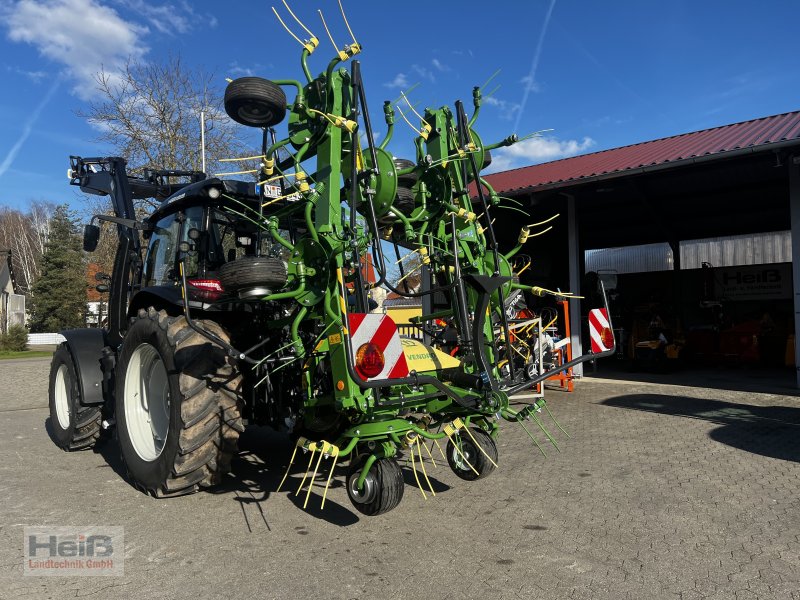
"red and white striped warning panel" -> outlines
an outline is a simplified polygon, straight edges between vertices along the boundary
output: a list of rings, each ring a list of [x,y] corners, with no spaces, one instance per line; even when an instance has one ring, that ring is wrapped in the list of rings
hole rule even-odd
[[[591,349],[593,353],[598,353],[607,351],[612,349],[615,345],[613,332],[610,327],[607,310],[603,308],[589,310],[589,326],[591,341]]]
[[[408,376],[409,370],[403,350],[398,330],[392,319],[386,315],[378,314],[350,313],[347,318],[350,331],[352,359],[357,371],[365,380],[395,378]],[[383,368],[376,374],[366,369],[359,367],[359,350],[366,345],[373,345],[382,353],[383,363]],[[362,350],[362,361],[365,350]],[[369,348],[373,353],[375,349]]]

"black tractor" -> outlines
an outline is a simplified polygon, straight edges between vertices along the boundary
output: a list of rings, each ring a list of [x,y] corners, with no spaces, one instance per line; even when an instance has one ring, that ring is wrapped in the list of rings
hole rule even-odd
[[[109,285],[108,323],[103,329],[79,329],[62,332],[66,340],[57,348],[52,362],[49,391],[52,432],[56,443],[67,451],[92,448],[105,430],[115,428],[128,474],[137,487],[158,496],[188,493],[218,483],[228,468],[245,418],[283,430],[295,428],[300,380],[291,369],[259,383],[254,375],[264,370],[248,369],[244,377],[236,366],[241,358],[231,344],[232,338],[240,348],[285,346],[287,309],[281,303],[259,301],[287,284],[289,251],[271,236],[243,213],[258,213],[265,198],[254,183],[208,178],[202,173],[183,171],[149,171],[142,177],[127,176],[124,158],[71,158],[71,183],[86,193],[110,196],[115,216],[97,215],[84,231],[84,250],[94,251],[101,233],[96,219],[116,224],[119,243]],[[140,221],[135,218],[134,202],[138,197],[164,200],[154,212]],[[269,225],[291,240],[302,224],[292,219],[273,219]],[[292,358],[290,347],[259,360],[273,367]]]

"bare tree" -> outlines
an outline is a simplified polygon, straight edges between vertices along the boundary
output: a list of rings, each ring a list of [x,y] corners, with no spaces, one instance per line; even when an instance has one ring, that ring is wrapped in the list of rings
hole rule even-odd
[[[90,104],[88,110],[77,113],[99,131],[98,141],[111,145],[116,153],[128,160],[130,172],[139,172],[143,169],[201,169],[201,147],[200,112],[204,112],[206,128],[205,139],[207,172],[219,171],[217,160],[221,158],[232,158],[244,151],[244,144],[237,136],[243,130],[226,116],[221,99],[221,89],[214,85],[217,77],[201,71],[192,71],[184,66],[178,55],[162,63],[143,63],[130,62],[118,72],[112,74],[103,70],[96,75],[100,99]]]
[[[30,296],[32,288],[40,274],[41,259],[49,236],[49,225],[55,206],[51,203],[40,201],[32,202],[28,213],[6,207],[0,208],[0,248],[12,250],[12,264],[17,285],[21,292]]]

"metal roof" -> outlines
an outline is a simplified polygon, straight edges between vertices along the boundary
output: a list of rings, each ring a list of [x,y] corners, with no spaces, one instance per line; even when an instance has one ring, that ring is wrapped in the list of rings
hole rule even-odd
[[[658,169],[669,168],[715,158],[722,158],[742,153],[767,151],[789,145],[800,144],[800,111],[791,112],[674,136],[493,174],[485,177],[496,191],[505,193],[521,190],[551,189],[592,180],[609,178]]]

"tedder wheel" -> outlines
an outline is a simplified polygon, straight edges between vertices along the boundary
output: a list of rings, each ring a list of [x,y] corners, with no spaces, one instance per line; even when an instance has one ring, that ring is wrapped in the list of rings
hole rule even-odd
[[[231,81],[226,88],[224,96],[224,104],[226,112],[233,120],[245,126],[258,127],[269,127],[279,124],[284,118],[286,113],[287,101],[285,93],[280,86],[266,79],[255,77],[243,77]]]
[[[266,295],[277,289],[283,288],[287,281],[287,267],[285,262],[279,258],[267,257],[244,256],[234,261],[228,262],[221,266],[218,271],[218,276],[224,289],[231,291],[240,290],[262,295]]]
[[[117,430],[123,458],[129,476],[137,487],[158,497],[186,494],[216,484],[229,469],[239,434],[244,429],[241,417],[240,392],[241,376],[226,360],[226,353],[222,348],[191,328],[184,317],[172,317],[151,307],[140,311],[124,338],[116,373],[116,408]],[[213,321],[196,321],[199,325],[226,342],[229,336]]]
[[[101,406],[82,406],[80,400],[80,390],[73,358],[66,344],[62,343],[57,348],[52,359],[49,383],[49,398],[50,420],[54,440],[61,449],[69,451],[87,449],[92,447],[100,436],[101,418]]]
[[[372,516],[390,511],[399,504],[403,496],[405,485],[400,466],[394,458],[380,458],[374,462],[365,479],[363,489],[358,490],[356,485],[362,469],[363,461],[356,461],[351,468],[347,478],[347,489],[349,498],[357,510],[365,515]]]
[[[449,464],[454,473],[460,478],[470,481],[486,477],[494,470],[495,466],[476,446],[472,438],[467,433],[460,433],[454,438],[462,453],[460,454],[452,442],[448,442],[446,455]],[[471,427],[470,432],[480,446],[493,461],[497,463],[498,451],[495,442],[484,430]],[[472,465],[477,472],[473,471],[468,465]],[[469,464],[465,463],[465,457]]]

